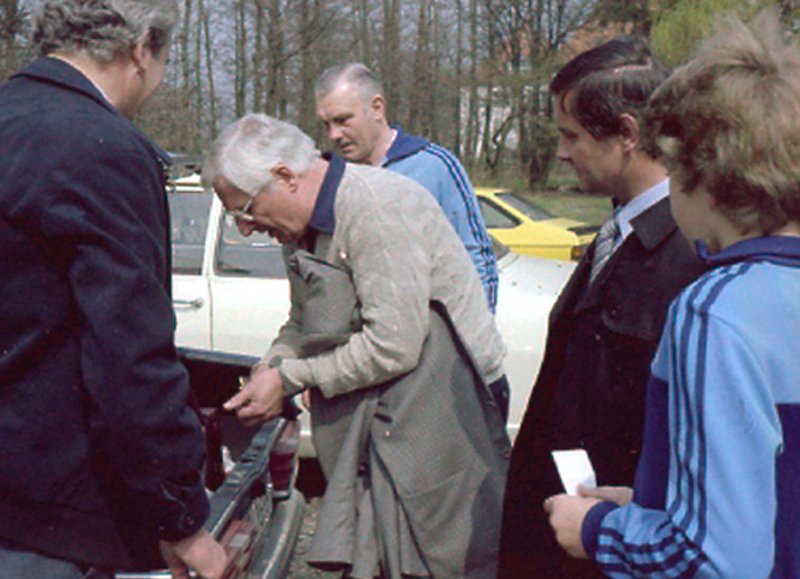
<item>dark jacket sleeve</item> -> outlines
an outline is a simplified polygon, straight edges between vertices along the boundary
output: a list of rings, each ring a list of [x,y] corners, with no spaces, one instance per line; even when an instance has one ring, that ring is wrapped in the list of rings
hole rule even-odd
[[[45,246],[66,277],[78,317],[82,380],[92,446],[97,459],[122,486],[144,524],[157,527],[163,539],[176,540],[190,535],[201,527],[208,515],[208,502],[199,476],[204,447],[198,418],[188,404],[189,388],[187,373],[178,361],[174,345],[175,316],[171,307],[168,220],[162,171],[156,159],[141,142],[104,142],[100,140],[71,144],[77,148],[70,165],[49,168],[46,188],[28,203],[40,230],[45,232]]]

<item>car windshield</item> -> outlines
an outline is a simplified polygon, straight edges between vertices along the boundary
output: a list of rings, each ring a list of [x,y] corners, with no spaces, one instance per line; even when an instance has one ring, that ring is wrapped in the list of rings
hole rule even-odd
[[[496,197],[505,203],[524,214],[528,217],[536,221],[544,220],[553,218],[554,216],[543,208],[513,193],[496,193]]]

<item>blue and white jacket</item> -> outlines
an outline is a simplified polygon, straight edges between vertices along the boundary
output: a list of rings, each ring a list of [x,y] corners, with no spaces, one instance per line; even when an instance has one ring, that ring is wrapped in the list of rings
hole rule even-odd
[[[462,241],[478,271],[491,311],[495,311],[497,300],[498,276],[496,261],[492,246],[482,215],[479,210],[475,193],[468,176],[460,162],[450,151],[423,138],[405,133],[399,126],[392,126],[398,133],[382,165],[414,180],[428,189],[440,205]]]
[[[741,241],[712,256],[699,246],[698,255],[715,268],[684,290],[673,303],[651,371],[643,448],[636,479],[633,503],[621,508],[607,502],[595,506],[587,515],[582,530],[583,547],[610,577],[679,577],[768,578],[800,577],[800,238],[776,237]]]

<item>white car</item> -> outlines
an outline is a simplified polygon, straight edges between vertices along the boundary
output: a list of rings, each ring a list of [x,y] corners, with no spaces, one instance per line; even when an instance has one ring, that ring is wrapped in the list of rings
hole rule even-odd
[[[173,260],[173,303],[177,318],[177,344],[181,346],[258,356],[264,353],[289,315],[289,291],[279,243],[264,235],[241,236],[232,218],[224,214],[220,201],[210,191],[202,189],[198,175],[176,180],[168,194],[171,213]],[[515,438],[540,364],[545,341],[548,315],[556,297],[574,268],[574,263],[516,255],[496,243],[500,281],[496,319],[508,351],[504,364],[511,387],[511,396],[508,431],[511,438]],[[313,456],[308,419],[303,413],[300,456]]]

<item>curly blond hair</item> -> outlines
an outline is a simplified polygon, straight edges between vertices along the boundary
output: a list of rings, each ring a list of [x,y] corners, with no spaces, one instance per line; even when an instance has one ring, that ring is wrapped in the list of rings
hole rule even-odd
[[[775,11],[761,12],[750,27],[732,15],[721,23],[716,34],[702,45],[694,58],[676,71],[654,94],[644,120],[645,136],[683,190],[690,193],[701,186],[713,196],[720,211],[744,232],[770,233],[791,221],[800,220],[800,51],[784,34]]]

